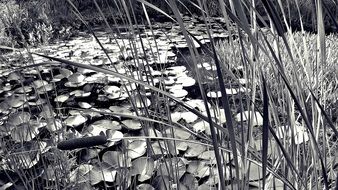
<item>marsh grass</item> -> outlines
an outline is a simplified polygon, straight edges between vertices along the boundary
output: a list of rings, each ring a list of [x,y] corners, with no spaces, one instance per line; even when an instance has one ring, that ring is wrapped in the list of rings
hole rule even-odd
[[[121,82],[121,88],[126,92],[130,106],[135,111],[135,115],[107,112],[98,109],[94,112],[112,117],[126,117],[140,122],[144,135],[110,138],[111,143],[122,139],[120,150],[107,148],[102,153],[96,148],[87,163],[91,168],[95,164],[94,174],[90,174],[89,181],[96,181],[100,173],[104,178],[95,186],[103,189],[118,188],[123,189],[140,187],[136,178],[132,177],[131,171],[138,157],[129,158],[135,154],[139,154],[137,149],[130,151],[131,142],[146,143],[146,152],[139,156],[145,155],[147,165],[153,164],[152,158],[161,165],[156,178],[151,171],[149,183],[159,189],[180,189],[213,188],[212,181],[220,189],[248,189],[254,187],[260,189],[328,189],[335,188],[337,156],[337,121],[332,121],[330,114],[336,101],[337,85],[337,59],[335,35],[325,35],[323,6],[321,0],[314,1],[316,9],[317,35],[309,34],[302,31],[293,33],[286,21],[288,17],[287,13],[277,14],[277,10],[283,9],[285,2],[279,1],[274,4],[269,1],[262,1],[265,13],[269,18],[269,24],[263,22],[263,28],[256,22],[263,17],[255,8],[256,2],[245,3],[231,0],[227,3],[219,0],[218,6],[227,26],[235,25],[236,37],[217,41],[212,38],[210,11],[206,1],[197,0],[193,5],[199,9],[210,43],[206,46],[192,34],[177,6],[185,2],[169,0],[165,3],[174,15],[167,14],[156,5],[143,0],[136,1],[114,1],[116,7],[130,37],[126,41],[130,45],[118,44],[120,54],[124,56],[128,48],[134,58],[130,63],[122,62],[128,72],[120,73],[104,44],[86,21],[83,15],[72,1],[67,1],[70,9],[87,28],[109,61],[108,67],[99,67],[81,63],[82,60],[69,60],[31,51],[26,47],[33,65],[21,66],[18,70],[48,66],[50,62],[36,62],[37,56],[52,60],[54,64],[74,68],[83,68],[119,78]],[[137,39],[143,25],[149,27],[153,36],[156,31],[148,15],[149,8],[167,17],[179,27],[187,44],[190,65],[193,71],[202,102],[201,108],[197,109],[167,91],[165,81],[160,81],[160,86],[154,86],[155,77],[148,73],[142,81],[143,74],[152,71],[148,60],[141,59],[138,55],[146,52],[145,43],[155,41],[150,57],[155,57],[160,51],[159,42],[152,37]],[[56,189],[91,188],[90,183],[80,180],[87,174],[85,169],[78,171],[81,164],[76,159],[78,154],[77,150],[63,151],[56,149],[56,144],[63,140],[78,136],[63,130],[51,134],[49,144],[44,148],[38,147],[30,151],[49,157],[41,159],[40,169],[32,170],[37,173],[27,173],[19,160],[7,163],[18,175],[24,189],[38,189],[43,186]],[[195,148],[203,145],[214,152],[214,159],[208,171],[213,174],[208,184],[203,182],[203,177],[195,179],[193,175],[185,170],[194,160],[186,161],[178,147],[184,142]],[[178,105],[178,109],[193,113],[206,125],[210,135],[194,131],[192,124],[174,121],[171,105],[173,102]],[[220,93],[216,100],[207,97],[204,76],[198,67],[204,59],[209,61],[212,73],[211,82]],[[61,103],[54,108],[47,100],[47,107],[38,106],[45,113],[45,118],[56,126],[57,118],[67,118],[67,113],[60,112],[53,116],[52,109],[60,110],[65,109]],[[112,30],[118,28],[117,23],[111,24],[105,19],[110,16],[104,14],[99,4],[94,0],[94,5],[109,30],[111,39],[117,42],[119,37]],[[225,91],[229,85],[246,87],[244,91],[235,96]],[[141,7],[146,20],[141,24],[133,8],[136,4]],[[38,180],[41,175],[39,171],[51,177],[47,184]],[[150,92],[151,103],[156,107],[149,107],[146,92]],[[49,100],[46,86],[42,85],[45,98]],[[1,143],[2,149],[10,152],[7,144]],[[156,69],[162,70],[167,65],[159,65]],[[164,101],[164,107],[154,103]],[[76,172],[77,179],[69,179]],[[138,87],[133,92],[132,82]],[[135,73],[128,64],[137,68]],[[182,135],[190,135],[187,139],[182,139]],[[225,121],[219,121],[223,114]],[[187,180],[191,175],[195,180]],[[4,171],[6,165],[0,165]],[[261,117],[261,124],[256,124]],[[44,142],[44,138],[37,141]]]

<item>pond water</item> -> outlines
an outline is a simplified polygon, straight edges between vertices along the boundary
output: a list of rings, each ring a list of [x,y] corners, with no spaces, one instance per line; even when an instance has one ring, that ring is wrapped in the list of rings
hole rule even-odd
[[[208,165],[214,161],[214,155],[208,146],[178,141],[174,148],[171,141],[158,140],[146,141],[142,136],[160,137],[162,136],[173,137],[184,140],[193,139],[201,141],[211,135],[207,124],[195,115],[176,105],[175,102],[162,97],[147,88],[142,88],[135,83],[113,76],[92,70],[54,63],[50,65],[13,71],[8,66],[13,68],[31,64],[26,54],[12,53],[5,56],[7,60],[2,65],[0,85],[1,101],[0,105],[1,123],[0,132],[2,140],[14,146],[5,146],[1,151],[6,155],[17,156],[16,164],[26,171],[37,171],[34,177],[41,184],[45,185],[61,177],[70,177],[70,182],[75,183],[77,174],[83,177],[80,185],[92,187],[102,187],[106,181],[108,186],[115,187],[122,184],[138,186],[142,183],[158,187],[166,186],[168,175],[159,173],[169,161],[167,155],[177,155],[176,159],[171,160],[176,166],[183,185],[190,186],[194,189],[200,186],[213,186],[217,184],[217,173],[205,172],[210,169],[217,172],[215,165]],[[131,35],[125,32],[111,35],[105,31],[96,31],[97,37],[107,52],[104,52],[92,36],[85,33],[68,41],[41,47],[32,51],[59,58],[116,71],[160,88],[205,114],[205,108],[196,81],[186,43],[178,26],[171,23],[158,23],[153,26],[153,32],[145,27],[141,34]],[[58,142],[69,139],[88,137],[96,137],[100,135],[106,136],[107,140],[95,147],[87,147],[88,142],[83,140],[81,149],[73,150],[76,162],[67,172],[60,172],[60,166],[52,161],[51,155],[65,155],[54,147]],[[203,56],[197,67],[203,74],[203,83],[212,106],[219,107],[218,99],[221,95],[217,89],[214,73],[215,67],[208,57],[201,52]],[[205,26],[196,19],[185,18],[185,23],[190,32],[204,44],[208,44],[208,37],[205,32]],[[214,38],[219,40],[229,38],[221,27],[225,25],[219,18],[211,23]],[[169,113],[173,122],[168,126],[145,119],[139,119],[138,115],[153,119],[166,120]],[[225,122],[224,110],[219,109],[212,114],[215,121],[220,124]],[[245,92],[244,88],[240,86],[233,88],[229,86],[226,93],[234,95]],[[42,63],[50,60],[34,55],[34,64]],[[97,153],[101,156],[100,160],[105,164],[104,168],[99,167]],[[256,125],[261,125],[262,118],[256,116]],[[6,167],[10,168],[13,162],[8,162]],[[165,183],[158,179],[162,176]],[[124,175],[126,182],[120,179]],[[246,112],[244,118],[251,114]],[[150,144],[153,152],[149,152]],[[43,165],[44,161],[51,164]],[[62,159],[72,159],[66,156]],[[196,161],[195,165],[189,163]]]

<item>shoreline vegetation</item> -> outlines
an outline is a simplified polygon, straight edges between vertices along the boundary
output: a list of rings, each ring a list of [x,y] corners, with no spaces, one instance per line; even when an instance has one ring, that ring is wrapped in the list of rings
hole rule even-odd
[[[5,0],[0,3],[0,138],[0,189],[14,190],[29,189],[115,189],[162,190],[244,189],[283,190],[314,189],[338,189],[338,38],[337,34],[338,6],[335,1],[329,0],[248,1],[224,0],[168,0],[164,1],[154,0],[106,0],[80,1],[76,0],[42,1]]]

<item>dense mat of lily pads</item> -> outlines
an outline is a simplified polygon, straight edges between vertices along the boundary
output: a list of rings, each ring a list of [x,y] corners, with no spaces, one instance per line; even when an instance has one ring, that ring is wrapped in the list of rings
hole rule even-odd
[[[211,137],[209,125],[194,114],[182,108],[172,101],[165,98],[161,101],[154,101],[154,92],[126,80],[87,69],[72,67],[54,62],[47,66],[42,66],[20,70],[12,70],[33,63],[27,54],[12,53],[5,56],[6,60],[2,65],[0,84],[1,100],[0,104],[1,124],[0,128],[1,142],[1,176],[2,185],[30,187],[40,183],[39,187],[80,188],[89,189],[107,187],[125,189],[165,189],[165,187],[187,189],[203,189],[216,188],[218,177],[214,152],[211,146],[205,143]],[[159,24],[154,33],[147,29],[132,40],[122,33],[115,41],[105,33],[98,33],[99,38],[111,60],[110,61],[93,38],[85,35],[69,41],[32,50],[52,56],[99,67],[114,70],[163,89],[206,115],[203,101],[200,96],[195,94],[198,87],[189,66],[179,62],[177,58],[187,45],[181,36],[179,26],[169,24]],[[99,135],[106,136],[108,142],[102,145],[67,151],[63,151],[56,148],[57,143],[65,140]],[[293,131],[285,125],[276,130],[279,138],[289,138],[293,133],[295,144],[301,144],[309,140],[307,130],[301,124]],[[211,107],[218,111],[212,113],[214,121],[220,124],[225,122],[224,110],[216,103],[222,94],[215,88],[209,88],[207,92]],[[259,112],[244,111],[236,110],[234,105],[234,118],[238,123],[253,118],[253,126],[261,126],[264,120]],[[226,92],[235,104],[240,95],[251,90],[245,87],[246,80],[242,77],[240,84],[227,86]],[[187,27],[202,43],[208,43],[208,38],[198,21],[186,18]],[[257,188],[262,178],[259,166],[252,164],[249,179],[253,188]],[[223,154],[227,166],[226,179],[229,180],[233,177],[232,154]],[[213,63],[204,63],[196,67],[206,73],[212,73],[215,69]],[[145,111],[162,111],[171,117],[147,117]],[[218,28],[222,20],[214,23],[214,38],[227,38]],[[33,182],[26,184],[15,171],[20,171],[30,177]],[[50,60],[34,56],[34,64],[42,63]],[[130,51],[129,46],[137,46],[139,50],[137,55]],[[144,67],[141,73],[135,61],[141,61]],[[165,121],[171,120],[169,125],[154,121],[153,118]],[[270,186],[280,187],[284,184],[280,181],[275,179],[275,184]],[[269,149],[270,156],[276,150],[273,143]],[[257,150],[261,149],[258,137],[255,141]],[[177,176],[180,180],[174,182],[169,176]],[[259,132],[260,128],[255,128],[254,132]],[[12,181],[18,182],[12,185]],[[242,70],[238,67],[233,69]]]

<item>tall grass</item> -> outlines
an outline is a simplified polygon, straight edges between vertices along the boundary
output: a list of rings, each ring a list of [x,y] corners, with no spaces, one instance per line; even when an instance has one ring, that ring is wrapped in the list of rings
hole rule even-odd
[[[337,54],[334,48],[336,36],[325,34],[324,20],[325,14],[322,0],[313,0],[314,14],[316,22],[316,35],[311,35],[302,30],[294,33],[287,19],[291,16],[285,11],[298,1],[274,1],[262,0],[263,11],[257,9],[257,1],[213,1],[213,9],[218,8],[230,31],[230,25],[234,25],[237,37],[218,41],[213,40],[210,19],[215,10],[209,10],[208,2],[203,0],[189,2],[172,0],[163,1],[161,6],[166,6],[173,14],[168,13],[145,0],[113,1],[130,37],[125,44],[118,44],[120,55],[127,55],[127,48],[134,58],[131,63],[122,62],[128,72],[120,73],[109,53],[95,32],[85,20],[83,14],[73,2],[68,0],[68,7],[88,29],[110,63],[108,69],[84,64],[79,61],[68,60],[33,52],[26,46],[33,63],[37,56],[52,60],[54,64],[61,64],[76,68],[83,68],[120,78],[122,88],[127,94],[130,105],[135,111],[135,115],[112,113],[96,110],[97,113],[129,118],[140,121],[144,136],[123,137],[122,155],[111,153],[109,160],[124,158],[107,169],[104,160],[109,158],[98,154],[93,156],[101,173],[114,170],[116,176],[115,185],[120,189],[135,188],[138,184],[131,177],[129,154],[133,154],[127,148],[133,140],[145,141],[147,150],[145,154],[149,165],[149,157],[164,165],[158,175],[151,180],[158,189],[194,189],[203,184],[202,178],[198,185],[187,184],[180,172],[184,161],[178,147],[181,142],[189,143],[191,147],[204,146],[214,151],[215,162],[209,168],[216,167],[214,179],[218,189],[248,189],[254,187],[261,189],[328,189],[337,187],[336,159],[337,143],[337,121],[333,122],[330,114],[336,101],[337,85]],[[159,52],[158,40],[148,37],[146,41],[138,36],[143,26],[149,27],[153,35],[156,31],[148,15],[149,8],[170,19],[179,27],[188,45],[189,63],[192,67],[203,104],[202,108],[197,109],[166,91],[166,83],[160,80],[160,85],[154,86],[156,78],[148,73],[142,81],[143,74],[151,71],[149,62],[139,57],[140,53],[146,53],[145,44],[154,40],[156,48],[152,48],[152,58]],[[39,178],[39,173],[27,173],[20,167],[12,169],[18,173],[24,189],[35,189],[48,185],[52,188],[60,189],[80,186],[89,188],[87,183],[80,180],[72,180],[68,178],[78,168],[74,160],[78,151],[60,151],[55,147],[58,142],[66,138],[66,131],[60,131],[52,135],[50,156],[57,155],[56,160],[44,159],[41,170],[56,179],[50,184],[38,184],[29,178]],[[186,8],[193,6],[198,9],[210,41],[209,45],[204,45],[184,23],[178,4]],[[182,124],[173,120],[170,105],[173,101],[181,108],[196,115],[206,124],[211,136],[195,133],[189,123]],[[207,55],[210,64],[215,66],[212,82],[221,93],[220,104],[215,103],[207,97],[203,74],[198,67]],[[94,0],[93,4],[102,18],[113,40],[118,41],[119,37],[113,31],[119,25],[109,23],[107,17],[117,15],[106,15],[99,4]],[[226,92],[226,86],[244,86],[245,91],[236,96]],[[20,67],[18,70],[49,65],[50,61]],[[67,117],[60,111],[59,115],[47,118],[56,125],[56,118]],[[146,92],[150,92],[151,103],[159,106],[152,108],[148,106]],[[136,5],[141,8],[144,21],[138,18],[139,10],[135,10]],[[105,181],[100,188],[109,189],[110,184]],[[190,134],[191,138],[183,139],[179,133]],[[9,159],[7,166],[21,162]],[[157,147],[164,147],[159,154],[154,152]],[[54,108],[48,103],[50,110],[54,109],[63,110],[62,106]],[[137,72],[132,72],[128,64],[135,66]],[[132,82],[136,84],[137,90],[131,91]],[[165,102],[164,107],[154,104],[161,101]],[[242,76],[233,68],[241,68]],[[256,125],[258,118],[262,118],[262,124]],[[197,49],[195,41],[201,46],[201,50]],[[223,114],[226,122],[219,121]],[[269,23],[262,19],[267,15]],[[42,154],[42,150],[38,147],[38,154]],[[185,171],[184,175],[195,175]],[[302,26],[303,22],[299,13],[299,19]],[[121,138],[112,138],[113,142]],[[206,185],[208,189],[213,185]],[[1,146],[6,149],[6,145]]]

